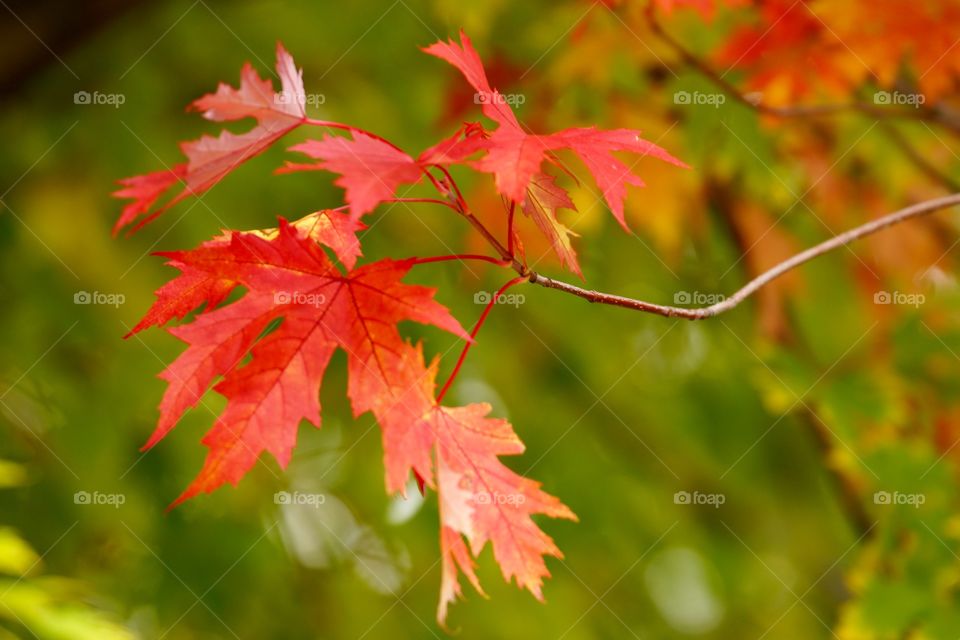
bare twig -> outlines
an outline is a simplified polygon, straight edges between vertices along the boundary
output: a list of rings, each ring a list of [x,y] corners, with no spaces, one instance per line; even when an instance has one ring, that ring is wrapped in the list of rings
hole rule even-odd
[[[815,258],[854,241],[910,219],[931,213],[960,203],[960,192],[909,206],[835,236],[788,259],[759,275],[733,294],[720,302],[706,307],[693,308],[668,306],[586,289],[532,272],[526,274],[530,282],[541,286],[560,290],[585,299],[590,302],[617,306],[664,316],[694,320],[712,317],[733,309],[745,299],[767,284],[791,270]]]

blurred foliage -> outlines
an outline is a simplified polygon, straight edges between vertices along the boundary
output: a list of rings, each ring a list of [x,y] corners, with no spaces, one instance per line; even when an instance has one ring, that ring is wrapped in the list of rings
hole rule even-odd
[[[0,526],[0,620],[11,623],[15,629],[20,626],[36,637],[46,639],[126,640],[136,637],[109,614],[91,606],[84,599],[88,594],[84,587],[72,580],[37,576],[42,559],[14,529]],[[0,487],[9,488],[22,485],[26,478],[18,465],[0,459]],[[4,634],[0,637],[13,637],[12,632],[0,630]]]
[[[162,331],[122,341],[172,271],[149,252],[195,246],[222,228],[259,228],[343,201],[341,192],[324,173],[269,177],[285,155],[278,147],[131,239],[109,237],[120,204],[108,197],[114,179],[174,163],[177,142],[205,131],[201,118],[183,116],[183,104],[236,76],[243,60],[268,71],[279,38],[303,67],[306,87],[325,96],[312,114],[363,126],[417,153],[476,113],[452,72],[417,49],[464,27],[491,66],[502,91],[527,96],[519,117],[535,131],[590,124],[634,127],[694,166],[688,173],[640,161],[649,186],[628,199],[629,236],[613,223],[587,179],[573,192],[579,208],[563,220],[583,236],[577,247],[590,287],[655,301],[729,291],[788,254],[901,205],[944,192],[888,134],[892,126],[941,171],[957,176],[956,142],[921,122],[880,122],[850,113],[827,119],[773,120],[737,103],[683,108],[674,93],[716,90],[653,35],[632,2],[611,13],[601,3],[420,0],[357,3],[175,1],[138,5],[80,39],[59,61],[51,58],[0,106],[2,209],[0,213],[0,330],[5,347],[0,383],[0,638],[442,638],[433,618],[439,580],[435,500],[384,496],[379,431],[368,414],[354,420],[344,400],[343,360],[335,361],[324,390],[324,429],[304,430],[288,471],[266,459],[236,490],[222,490],[164,513],[203,461],[199,439],[221,406],[210,396],[158,448],[141,454],[163,387],[155,377],[181,346]],[[960,634],[960,493],[957,488],[960,428],[960,298],[952,271],[957,218],[948,212],[882,234],[805,266],[728,315],[697,324],[589,305],[555,291],[525,287],[525,305],[495,309],[451,394],[456,402],[486,400],[514,423],[528,450],[510,465],[541,480],[577,513],[581,523],[544,522],[563,552],[542,604],[502,582],[488,553],[479,570],[491,600],[470,593],[450,614],[462,637],[606,638],[617,637],[948,639]],[[434,255],[483,245],[458,218],[430,205],[382,206],[363,242],[367,257]],[[490,268],[438,265],[417,273],[468,326],[479,313],[472,293],[500,285],[506,274]],[[694,12],[677,11],[665,24],[694,51],[706,55],[737,19],[731,11],[706,22]],[[501,208],[487,176],[462,176],[468,199],[498,229]],[[275,504],[280,490],[323,492],[322,506]],[[74,104],[76,91],[124,95],[122,106]],[[429,332],[430,344],[449,372],[456,339]],[[123,295],[117,306],[74,304],[82,291]],[[676,504],[675,493],[723,494],[723,505]],[[525,247],[539,271],[557,271],[544,245]],[[923,296],[923,304],[876,304],[883,292]]]

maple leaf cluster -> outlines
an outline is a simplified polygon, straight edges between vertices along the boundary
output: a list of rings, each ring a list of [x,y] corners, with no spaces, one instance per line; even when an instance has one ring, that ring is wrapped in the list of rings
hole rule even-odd
[[[575,520],[573,512],[536,483],[511,471],[499,458],[522,453],[524,448],[508,421],[490,417],[490,407],[482,402],[453,408],[440,403],[445,389],[436,394],[437,359],[426,361],[423,345],[403,338],[398,325],[406,320],[441,328],[471,343],[473,338],[427,288],[403,281],[414,266],[437,259],[382,259],[360,265],[362,218],[393,197],[398,186],[427,180],[459,211],[466,205],[445,168],[456,163],[490,174],[511,211],[518,206],[549,240],[564,266],[580,274],[570,230],[559,222],[556,210],[575,206],[545,165],[563,167],[555,152],[570,150],[590,171],[617,221],[624,226],[623,203],[627,185],[643,186],[643,180],[611,152],[625,151],[684,166],[665,151],[628,129],[572,128],[550,134],[529,133],[489,81],[471,41],[462,33],[460,42],[439,42],[424,50],[456,67],[479,95],[483,114],[497,126],[490,129],[473,122],[414,157],[379,136],[345,124],[312,119],[306,116],[302,75],[281,45],[276,49],[280,91],[245,64],[238,89],[223,84],[191,105],[211,122],[254,118],[257,126],[240,135],[225,131],[180,145],[188,161],[164,171],[125,179],[115,195],[129,199],[114,229],[139,228],[188,195],[199,195],[291,131],[305,125],[344,131],[346,135],[326,135],[290,147],[312,162],[288,162],[280,171],[322,170],[338,174],[335,183],[345,190],[345,207],[321,210],[293,222],[281,218],[276,228],[253,231],[227,231],[192,250],[160,253],[180,273],[156,292],[157,300],[131,334],[197,313],[168,331],[188,346],[160,376],[167,382],[157,427],[144,448],[156,446],[211,387],[227,404],[202,442],[209,450],[200,473],[173,505],[227,483],[237,484],[266,450],[285,468],[291,457],[301,421],[321,427],[320,387],[332,356],[339,349],[347,354],[348,398],[355,415],[372,412],[382,429],[387,491],[403,492],[411,475],[438,496],[443,571],[437,619],[444,622],[449,603],[461,595],[460,573],[482,594],[474,561],[489,542],[504,577],[542,599],[542,580],[549,576],[544,556],[562,557],[558,548],[531,518],[537,514]],[[522,246],[519,234],[511,229],[511,246]]]
[[[746,73],[750,89],[764,92],[764,101],[771,104],[787,104],[817,93],[843,98],[867,81],[881,88],[894,88],[906,82],[929,101],[934,101],[957,89],[960,61],[953,52],[960,35],[960,4],[938,0],[918,0],[909,4],[894,2],[834,2],[826,0],[763,0],[754,3],[756,20],[735,30],[714,56],[715,61],[727,68],[738,68]]]

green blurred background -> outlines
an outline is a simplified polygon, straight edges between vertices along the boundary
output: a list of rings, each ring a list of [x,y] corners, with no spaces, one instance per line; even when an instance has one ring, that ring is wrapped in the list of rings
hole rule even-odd
[[[181,344],[161,330],[122,340],[173,272],[149,252],[194,247],[223,228],[255,229],[343,202],[328,174],[269,175],[285,158],[284,143],[241,168],[197,201],[184,202],[132,238],[109,235],[121,203],[108,197],[116,179],[178,162],[176,143],[217,129],[182,107],[223,81],[235,83],[244,60],[267,73],[280,39],[303,69],[307,92],[325,96],[311,115],[364,126],[416,154],[477,114],[452,70],[417,49],[466,28],[504,90],[527,95],[520,117],[542,132],[582,124],[636,127],[694,166],[691,173],[640,163],[652,187],[631,192],[632,235],[624,234],[584,185],[575,192],[580,211],[565,218],[584,237],[577,245],[589,286],[669,304],[678,293],[731,292],[769,260],[919,197],[937,193],[868,119],[849,117],[784,133],[739,105],[682,110],[673,101],[674,91],[710,89],[689,69],[665,73],[657,43],[630,18],[589,2],[412,0],[343,2],[12,3],[3,7],[0,187],[0,336],[0,638],[444,638],[434,619],[440,576],[435,495],[407,500],[385,496],[379,431],[369,414],[354,421],[344,398],[344,359],[336,360],[324,386],[324,428],[303,430],[289,470],[267,459],[239,485],[164,511],[200,468],[211,412],[199,407],[149,454],[138,451],[152,430],[163,385],[155,376],[179,353]],[[717,320],[690,323],[591,305],[554,291],[524,287],[524,304],[495,309],[449,398],[458,402],[485,400],[513,422],[528,451],[508,463],[571,505],[581,522],[541,521],[566,556],[550,562],[545,605],[503,583],[488,551],[479,570],[490,601],[471,592],[451,610],[450,625],[464,638],[882,638],[959,636],[955,461],[959,301],[947,264],[956,218],[944,213],[905,240],[857,246],[813,263],[776,291]],[[382,206],[363,244],[369,259],[481,249],[462,220],[430,205]],[[482,310],[472,299],[510,277],[493,266],[429,265],[410,279],[441,287],[438,297],[469,327]],[[500,209],[488,177],[459,172],[469,197],[495,221]],[[451,337],[409,325],[407,336],[423,336],[448,373],[458,344]],[[676,17],[693,45],[708,48],[726,24]],[[321,507],[277,505],[272,497],[281,489],[324,493]],[[924,293],[922,307],[873,305],[878,290]],[[924,495],[921,508],[875,504],[876,490]],[[74,103],[76,91],[123,95],[123,105]],[[720,506],[677,504],[676,492],[723,495]],[[74,304],[77,292],[121,295],[123,304]],[[77,492],[114,496],[123,504],[82,504]],[[902,125],[902,134],[932,145],[918,125]],[[825,168],[838,176],[810,193]],[[739,259],[756,242],[761,259]],[[538,269],[562,275],[546,258]]]

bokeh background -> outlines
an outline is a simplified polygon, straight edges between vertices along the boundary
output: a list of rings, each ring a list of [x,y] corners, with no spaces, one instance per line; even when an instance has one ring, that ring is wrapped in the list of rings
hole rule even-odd
[[[121,203],[109,197],[116,179],[179,162],[177,143],[217,129],[182,108],[223,81],[235,83],[244,60],[269,73],[279,39],[304,69],[306,90],[324,97],[310,115],[357,124],[417,153],[479,114],[459,76],[418,48],[466,29],[502,91],[526,96],[519,117],[536,132],[588,124],[634,127],[693,166],[690,172],[641,160],[647,189],[631,191],[626,214],[635,234],[620,230],[586,178],[572,188],[579,211],[566,213],[590,287],[665,303],[731,292],[765,267],[836,232],[903,205],[946,192],[957,167],[957,139],[922,120],[890,120],[854,112],[823,118],[771,119],[729,98],[721,104],[682,104],[676,92],[721,94],[649,29],[640,2],[393,0],[353,2],[4,2],[0,10],[0,345],[0,638],[446,638],[434,619],[440,577],[436,500],[385,496],[379,431],[369,414],[353,420],[344,397],[344,360],[336,359],[324,387],[324,428],[303,427],[294,460],[286,471],[268,459],[238,485],[164,511],[199,469],[206,450],[198,443],[221,404],[214,394],[149,454],[138,451],[152,430],[164,384],[155,377],[181,350],[178,341],[158,329],[123,340],[173,271],[150,252],[192,247],[226,227],[252,230],[343,202],[330,174],[270,175],[287,155],[281,144],[132,237],[110,237]],[[479,565],[489,601],[472,592],[451,611],[450,626],[463,638],[956,638],[960,632],[957,483],[959,299],[952,269],[957,217],[944,211],[809,263],[726,316],[696,324],[593,305],[555,291],[521,286],[522,304],[496,307],[450,396],[458,402],[485,400],[513,422],[528,451],[508,464],[542,482],[577,513],[581,522],[543,521],[566,557],[553,561],[544,605],[502,581],[488,550]],[[427,205],[382,205],[363,247],[369,259],[483,250],[482,242],[448,210]],[[493,290],[510,276],[493,266],[441,264],[419,269],[411,280],[442,287],[439,297],[468,327],[480,313],[474,294]],[[684,9],[664,16],[664,26],[705,59],[748,14],[744,8],[705,17]],[[502,233],[503,211],[488,176],[457,173],[475,210]],[[423,336],[448,373],[458,345],[451,337],[410,326],[407,335]],[[282,490],[322,493],[321,506],[275,504]],[[77,91],[122,96],[122,104],[77,104]],[[886,504],[875,492],[922,497],[922,504]],[[109,295],[118,304],[76,304],[81,292]],[[543,256],[536,269],[563,276],[556,261]],[[721,504],[685,504],[677,495],[706,496]],[[526,252],[534,260],[548,249],[531,239]],[[85,504],[80,492],[113,503]]]

